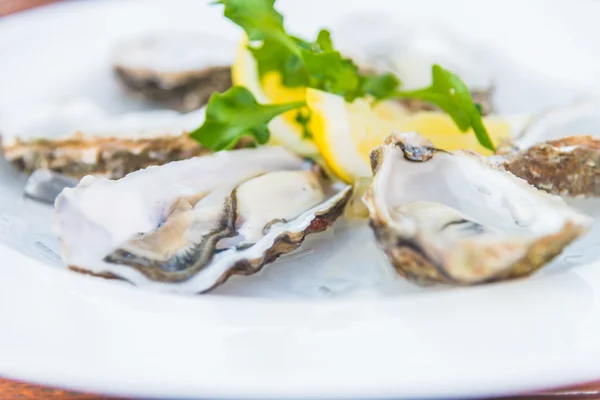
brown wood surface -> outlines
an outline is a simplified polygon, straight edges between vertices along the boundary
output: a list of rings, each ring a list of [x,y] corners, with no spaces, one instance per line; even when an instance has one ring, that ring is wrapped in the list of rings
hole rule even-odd
[[[2,379],[0,377],[0,399],[5,400],[46,400],[44,399],[56,400],[115,400],[115,398],[92,394],[79,393],[30,384]]]
[[[59,0],[0,0],[0,17],[8,15],[12,13],[47,4],[58,1]]]
[[[116,398],[92,394],[79,393],[19,382],[2,379],[0,377],[0,400],[43,400],[47,399],[54,400],[113,400]],[[545,398],[556,399],[600,399],[600,382],[564,389],[552,390],[534,394],[527,394],[515,397],[506,398],[505,400],[536,400]],[[19,11],[57,1],[59,0],[0,0],[0,16],[4,16]]]
[[[5,400],[43,400],[47,399],[52,400],[115,400],[118,398],[104,396],[93,394],[87,394],[50,388],[31,384],[1,379],[0,377],[0,399]],[[525,400],[558,399],[570,400],[581,399],[600,399],[600,382],[569,388],[545,391],[539,393],[529,394],[524,394],[519,396],[503,398],[505,400]],[[118,400],[127,400],[122,398]]]

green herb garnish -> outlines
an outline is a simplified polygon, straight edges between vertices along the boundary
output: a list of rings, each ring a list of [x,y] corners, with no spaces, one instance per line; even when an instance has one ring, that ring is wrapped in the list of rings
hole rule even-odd
[[[259,104],[249,90],[240,86],[235,86],[223,93],[214,93],[207,104],[205,120],[202,126],[190,133],[191,137],[199,142],[205,147],[216,151],[233,148],[238,141],[244,136],[252,136],[258,144],[264,144],[268,141],[270,136],[267,124],[276,116],[288,111],[305,106],[305,102],[296,102],[276,105],[270,104],[265,105]]]
[[[394,74],[371,75],[361,74],[358,67],[351,59],[343,57],[340,52],[335,50],[328,30],[321,30],[315,41],[307,41],[288,34],[283,26],[283,17],[274,7],[275,0],[219,0],[214,3],[224,5],[224,15],[245,30],[250,42],[248,47],[256,61],[260,77],[272,71],[278,72],[285,87],[310,87],[343,96],[347,102],[367,95],[377,100],[392,98],[409,98],[418,99],[434,104],[448,114],[463,133],[472,128],[481,145],[493,151],[494,146],[483,123],[478,105],[474,103],[467,87],[459,77],[437,65],[432,68],[432,85],[426,88],[401,92],[399,79]],[[190,135],[208,149],[218,150],[232,148],[242,136],[251,135],[259,145],[269,140],[268,122],[278,115],[290,110],[305,107],[304,101],[275,105],[260,105],[246,88],[234,87],[221,94],[214,93],[206,107],[206,119],[203,125]],[[312,137],[307,127],[311,114],[304,109],[297,112],[296,119],[304,128],[304,138]]]
[[[384,99],[392,97],[396,93],[396,89],[400,84],[400,82],[396,75],[389,73],[380,75],[366,76],[362,77],[362,93],[370,95],[377,99]]]
[[[423,100],[436,105],[450,116],[461,131],[465,132],[471,128],[474,132],[480,144],[487,149],[494,150],[494,146],[484,125],[481,116],[481,109],[474,103],[469,90],[465,83],[457,75],[435,64],[432,68],[432,85],[426,88],[410,91],[398,91],[392,97],[410,98]]]
[[[305,86],[344,96],[346,100],[351,101],[368,93],[378,99],[381,94],[387,95],[398,88],[399,81],[386,76],[377,82],[377,88],[373,90],[373,83],[364,88],[364,82],[372,82],[373,77],[363,77],[355,63],[351,59],[343,57],[340,52],[334,49],[330,34],[327,30],[321,30],[313,43],[288,34],[283,25],[283,16],[274,9],[274,0],[220,0],[216,4],[223,4],[225,16],[244,29],[250,41],[249,48],[255,59],[261,76],[271,71],[278,71],[282,77],[284,85],[290,87]]]
[[[298,45],[292,37],[287,34],[283,26],[283,16],[273,8],[275,0],[218,0],[213,3],[225,5],[224,12],[224,16],[244,29],[250,41],[262,41],[269,40],[280,44],[296,55],[300,56]]]

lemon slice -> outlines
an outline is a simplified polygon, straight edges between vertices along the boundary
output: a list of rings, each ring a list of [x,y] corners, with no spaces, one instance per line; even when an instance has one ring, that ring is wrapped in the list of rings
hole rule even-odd
[[[247,48],[248,42],[245,37],[241,42],[236,58],[232,67],[232,80],[234,85],[244,86],[252,93],[259,103],[266,104],[272,103],[279,104],[305,100],[306,92],[305,87],[293,88],[288,88],[283,85],[280,73],[270,72],[260,79],[256,62],[251,52]],[[303,155],[315,155],[318,151],[311,139],[305,138],[304,127],[296,121],[298,110],[291,110],[273,119],[269,124],[269,129],[271,133],[270,143],[281,145],[296,153]]]
[[[377,103],[374,107],[367,99],[358,99],[349,104],[343,97],[313,89],[307,89],[306,100],[311,112],[310,129],[313,135],[313,139],[323,158],[334,172],[346,182],[352,182],[363,177],[371,176],[369,157],[372,149],[381,144],[386,137],[394,131],[415,131],[431,140],[435,146],[447,150],[470,149],[489,156],[491,151],[482,147],[478,142],[473,132],[469,131],[464,133],[457,128],[451,118],[445,114],[433,111],[409,113],[397,102],[391,101]],[[495,116],[483,119],[494,144],[513,137],[516,126],[508,119]]]

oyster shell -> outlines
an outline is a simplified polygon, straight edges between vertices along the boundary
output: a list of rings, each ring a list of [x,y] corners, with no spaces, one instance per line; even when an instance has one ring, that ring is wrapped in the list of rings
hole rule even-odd
[[[564,247],[587,231],[591,223],[589,218],[571,209],[558,197],[539,191],[510,173],[496,169],[482,157],[470,152],[447,152],[433,148],[432,144],[414,132],[389,136],[384,145],[377,148],[371,154],[374,179],[364,199],[370,214],[370,222],[378,241],[399,274],[421,285],[436,283],[472,284],[519,277],[533,273],[560,253]]]
[[[600,196],[600,139],[589,136],[573,136],[554,140],[535,145],[520,151],[516,150],[508,152],[504,150],[505,154],[494,158],[494,162],[503,168],[526,181],[537,188],[547,192],[563,196]]]
[[[93,105],[83,102],[75,102],[31,111],[24,115],[6,116],[0,120],[0,134],[2,138],[2,149],[7,160],[21,170],[30,173],[38,169],[48,169],[71,177],[80,178],[89,174],[117,179],[133,171],[152,165],[158,165],[209,153],[207,149],[201,147],[185,133],[201,124],[204,118],[204,109],[185,114],[181,114],[171,111],[154,111],[134,112],[117,116],[108,115]]]
[[[141,98],[159,103],[164,106],[183,112],[188,112],[204,106],[213,92],[222,92],[231,87],[231,65],[234,59],[235,45],[217,37],[197,32],[166,31],[129,38],[116,45],[113,56],[114,71],[122,84],[129,92]]]
[[[259,271],[262,266],[299,247],[307,234],[326,230],[341,213],[351,194],[350,187],[336,188],[324,180],[319,170],[308,169],[305,161],[282,149],[266,147],[218,153],[209,156],[176,162],[135,172],[118,181],[86,177],[75,189],[65,189],[57,199],[55,206],[55,229],[62,243],[62,260],[73,269],[98,275],[123,278],[137,285],[158,289],[190,293],[204,292],[223,282],[232,274],[248,275]]]

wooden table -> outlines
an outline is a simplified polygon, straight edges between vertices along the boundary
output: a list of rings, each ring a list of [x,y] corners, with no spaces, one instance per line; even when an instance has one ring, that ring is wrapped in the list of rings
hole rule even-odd
[[[0,399],[5,400],[24,400],[33,399],[40,400],[44,399],[61,400],[108,400],[113,398],[91,394],[87,394],[61,390],[2,379],[0,377]],[[571,388],[548,391],[543,393],[526,395],[515,397],[511,397],[510,400],[540,399],[545,398],[570,399],[596,399],[600,398],[600,382]],[[19,11],[53,2],[59,0],[0,0],[0,16],[4,16]]]
[[[60,0],[0,0],[0,17],[3,16],[20,11],[54,2]]]

